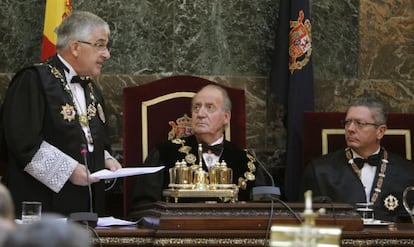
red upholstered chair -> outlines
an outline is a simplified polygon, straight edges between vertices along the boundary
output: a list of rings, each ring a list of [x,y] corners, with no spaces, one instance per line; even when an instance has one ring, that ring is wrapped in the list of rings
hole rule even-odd
[[[199,77],[189,76],[172,76],[137,86],[124,88],[123,93],[123,152],[124,166],[129,167],[142,165],[149,151],[157,144],[168,140],[174,132],[186,135],[191,133],[191,129],[185,126],[185,124],[191,116],[191,100],[195,93],[205,85],[217,83]],[[244,90],[220,85],[226,89],[232,102],[232,115],[230,123],[225,132],[226,139],[236,143],[242,148],[246,148],[246,123],[245,100]],[[127,216],[129,212],[129,195],[132,191],[133,186],[136,180],[139,176],[135,177],[129,177],[124,179],[124,215]]]
[[[314,158],[346,146],[344,138],[344,129],[340,121],[345,119],[346,113],[342,112],[304,112],[303,131],[303,165],[305,166]],[[388,151],[396,153],[411,160],[413,151],[412,149],[414,125],[414,114],[406,113],[388,113],[388,128],[382,141],[382,144]]]

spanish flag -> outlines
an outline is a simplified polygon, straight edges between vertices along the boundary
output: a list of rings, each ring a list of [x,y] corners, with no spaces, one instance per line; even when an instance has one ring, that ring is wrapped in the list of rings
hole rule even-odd
[[[41,60],[44,61],[56,53],[56,44],[57,38],[56,29],[64,18],[69,15],[72,9],[72,0],[46,0],[45,17],[44,24],[44,28],[42,40],[42,45]]]

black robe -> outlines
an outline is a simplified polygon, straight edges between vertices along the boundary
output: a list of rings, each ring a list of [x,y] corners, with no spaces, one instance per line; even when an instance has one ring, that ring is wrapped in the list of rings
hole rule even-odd
[[[312,190],[313,197],[326,197],[334,202],[343,203],[347,203],[354,206],[359,203],[367,201],[363,184],[348,162],[344,150],[338,150],[311,161],[306,170],[303,181],[303,191]],[[402,194],[405,188],[414,184],[414,163],[392,153],[388,153],[388,163],[385,174],[381,191],[374,205],[374,215],[375,219],[391,221],[398,221],[398,218],[407,214],[403,206]],[[394,209],[390,209],[386,207],[385,200],[394,197],[398,200],[398,206]],[[371,196],[377,183],[378,177],[376,174],[372,187]],[[377,167],[377,175],[381,168]]]
[[[21,201],[42,201],[43,212],[52,212],[67,215],[73,212],[80,212],[89,211],[89,195],[87,186],[78,186],[73,184],[68,180],[60,191],[56,193],[23,170],[32,159],[43,141],[45,141],[84,165],[84,159],[80,153],[81,145],[87,143],[76,113],[76,119],[69,121],[63,117],[62,106],[67,105],[74,106],[73,100],[69,93],[65,91],[62,80],[66,81],[64,71],[64,65],[55,55],[47,63],[28,67],[17,72],[9,86],[3,106],[2,122],[8,151],[8,157],[6,173],[4,180],[12,195],[16,210],[16,216],[19,217],[21,213]],[[109,141],[106,130],[106,125],[97,114],[88,121],[94,142],[94,152],[88,154],[89,168],[91,172],[104,168],[104,149],[110,151]],[[105,202],[103,181],[92,185],[94,206],[94,211],[100,214],[104,214]],[[91,81],[93,88],[93,94],[96,100],[105,110],[103,99],[99,90]],[[64,78],[60,79],[53,74],[50,66],[56,68]],[[89,88],[85,87],[85,95],[89,94]],[[87,101],[89,97],[85,96]]]
[[[181,145],[169,141],[158,145],[152,150],[144,162],[144,166],[159,166],[164,164],[165,168],[159,172],[152,174],[142,175],[138,177],[131,196],[131,206],[143,203],[159,201],[162,200],[162,191],[168,188],[169,180],[169,169],[175,165],[176,161],[180,161],[184,159],[186,154],[178,151]],[[247,165],[249,160],[245,151],[239,148],[234,144],[225,140],[223,145],[223,152],[219,160],[223,160],[227,163],[227,167],[233,168],[233,183],[238,184],[239,177],[245,178],[244,173],[250,170]],[[265,173],[261,167],[255,164],[256,168],[255,177],[257,178],[253,181],[248,181],[246,189],[239,189],[238,198],[239,201],[248,201],[252,199],[250,195],[252,187],[266,184],[270,186],[270,182],[265,178]],[[198,144],[194,135],[182,139],[185,140],[185,145],[191,147],[190,153],[194,154],[197,159],[194,164],[199,164],[198,153]],[[203,169],[207,172],[207,168],[203,160]],[[191,200],[185,200],[186,202],[197,201],[197,199]]]

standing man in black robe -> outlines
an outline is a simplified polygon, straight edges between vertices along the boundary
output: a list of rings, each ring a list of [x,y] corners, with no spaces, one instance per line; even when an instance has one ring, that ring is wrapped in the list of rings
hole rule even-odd
[[[347,203],[356,207],[358,203],[373,203],[374,217],[379,220],[398,221],[400,216],[408,214],[404,211],[402,195],[405,188],[414,184],[414,163],[388,151],[380,144],[387,128],[387,118],[383,104],[374,98],[362,97],[354,100],[348,108],[344,122],[346,147],[311,161],[304,176],[304,190],[312,190],[315,197],[324,197],[333,202]]]
[[[266,184],[265,177],[265,172],[257,165],[254,157],[233,143],[224,139],[224,131],[231,118],[231,101],[225,89],[217,85],[210,84],[202,88],[194,97],[192,101],[192,118],[191,120],[193,135],[186,137],[165,142],[158,145],[152,150],[144,162],[144,166],[154,166],[165,165],[166,167],[158,173],[142,175],[138,178],[131,196],[131,206],[163,200],[162,191],[168,188],[169,182],[169,168],[173,167],[177,161],[185,160],[188,165],[199,164],[198,145],[203,143],[202,166],[204,171],[208,171],[209,168],[219,162],[225,161],[228,167],[232,168],[233,172],[233,179],[232,183],[238,185],[239,189],[238,196],[238,201],[247,201],[251,200],[251,190],[254,186]],[[197,201],[201,199],[192,199],[186,200],[186,202]],[[215,146],[209,150],[208,146]],[[267,184],[271,184],[268,180]]]
[[[89,176],[90,172],[106,168],[113,170],[119,169],[121,165],[112,157],[106,127],[105,105],[100,91],[90,77],[99,75],[105,60],[109,59],[110,53],[107,46],[110,32],[108,24],[98,16],[88,12],[74,12],[65,18],[57,30],[57,54],[44,63],[25,68],[17,72],[9,86],[5,99],[1,118],[7,150],[7,166],[4,181],[12,195],[16,210],[16,217],[20,217],[22,201],[40,201],[44,212],[52,212],[67,215],[74,212],[87,212],[92,208],[98,215],[103,214],[105,209],[104,188],[104,181]],[[92,184],[92,206],[90,202],[88,184]],[[87,154],[87,168],[84,159],[84,154]]]

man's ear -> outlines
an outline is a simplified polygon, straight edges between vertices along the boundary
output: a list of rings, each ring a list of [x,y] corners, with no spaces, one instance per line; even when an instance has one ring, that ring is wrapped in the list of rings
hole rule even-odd
[[[71,41],[69,45],[70,52],[74,57],[78,57],[79,53],[80,46],[78,42],[74,41]]]
[[[384,136],[387,129],[387,125],[383,124],[383,125],[378,126],[377,131],[377,137],[378,139],[382,139]]]
[[[225,112],[225,124],[229,124],[230,122],[231,117],[231,113],[232,112],[229,111]]]

